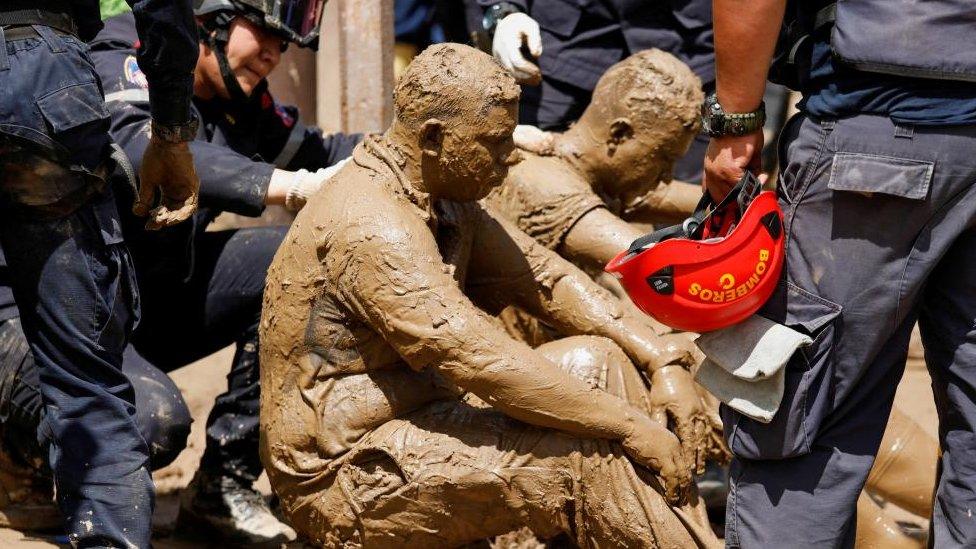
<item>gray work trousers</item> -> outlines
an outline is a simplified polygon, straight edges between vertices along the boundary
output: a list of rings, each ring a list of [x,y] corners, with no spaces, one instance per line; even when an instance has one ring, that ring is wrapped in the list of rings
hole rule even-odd
[[[854,538],[856,501],[872,466],[904,367],[911,328],[919,320],[940,420],[940,441],[943,453],[932,524],[933,545],[939,548],[976,545],[976,433],[976,171],[976,126],[899,127],[886,117],[864,115],[819,122],[801,114],[787,124],[780,145],[782,173],[778,191],[785,218],[787,262],[779,288],[760,314],[811,336],[814,344],[797,352],[787,365],[785,397],[771,424],[760,424],[724,407],[723,417],[734,458],[727,510],[726,542],[729,547],[852,547]]]

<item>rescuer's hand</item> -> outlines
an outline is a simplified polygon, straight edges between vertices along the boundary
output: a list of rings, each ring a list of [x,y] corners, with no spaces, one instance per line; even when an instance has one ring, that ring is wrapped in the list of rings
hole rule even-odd
[[[342,160],[331,166],[314,171],[300,170],[296,172],[284,172],[291,176],[287,185],[284,204],[287,209],[293,212],[301,210],[312,196],[346,164],[350,161],[351,157]]]
[[[703,188],[709,192],[716,203],[720,201],[737,183],[748,169],[765,181],[765,178],[760,176],[761,167],[761,156],[764,138],[762,130],[757,131],[743,136],[732,136],[712,137],[709,143],[704,161]]]
[[[492,48],[492,54],[498,61],[518,82],[537,86],[541,80],[541,72],[538,66],[530,60],[526,58],[522,50],[524,43],[532,57],[538,58],[542,52],[542,48],[540,28],[537,22],[524,13],[514,13],[506,16],[498,22],[493,39]]]
[[[641,415],[632,433],[622,441],[623,448],[635,462],[655,472],[658,479],[664,489],[667,501],[672,505],[680,505],[686,501],[693,482],[690,469],[683,456],[681,446],[677,438],[662,425],[646,416]]]
[[[554,136],[551,132],[545,131],[531,125],[517,125],[513,133],[513,140],[518,148],[543,156],[550,155],[553,153],[555,142]]]
[[[143,157],[140,173],[139,192],[132,212],[139,217],[150,216],[145,228],[153,230],[177,224],[187,219],[196,211],[199,197],[199,180],[196,174],[190,149],[186,142],[172,143],[152,136]],[[160,195],[160,204],[154,208],[155,197],[158,188]]]
[[[709,437],[711,429],[708,416],[691,374],[681,366],[670,365],[655,370],[651,377],[650,402],[652,418],[666,426],[670,425],[680,441],[685,461],[694,473],[699,474],[704,473],[706,460],[709,453],[710,441]]]

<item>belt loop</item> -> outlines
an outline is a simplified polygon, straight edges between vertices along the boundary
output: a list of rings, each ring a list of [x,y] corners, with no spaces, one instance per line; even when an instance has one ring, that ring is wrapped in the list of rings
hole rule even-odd
[[[914,125],[909,125],[895,124],[894,137],[899,138],[909,139],[913,139],[914,133]]]
[[[49,27],[41,25],[30,25],[48,45],[52,53],[62,53],[66,51],[65,45],[61,38]]]
[[[5,35],[2,26],[0,26],[0,71],[4,71],[10,69],[7,51]]]
[[[821,120],[821,127],[826,131],[832,131],[836,123],[836,120],[830,119],[826,119],[828,120]]]

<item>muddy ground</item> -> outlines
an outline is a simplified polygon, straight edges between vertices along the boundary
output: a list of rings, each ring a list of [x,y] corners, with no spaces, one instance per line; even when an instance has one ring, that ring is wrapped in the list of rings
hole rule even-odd
[[[159,549],[182,549],[219,546],[205,542],[206,532],[191,533],[205,541],[184,541],[173,535],[180,491],[191,480],[203,448],[203,431],[207,415],[214,399],[226,386],[225,378],[234,352],[231,347],[170,374],[182,391],[194,417],[194,421],[188,446],[172,465],[154,474],[159,493],[154,520],[154,548]],[[934,436],[936,431],[936,415],[929,380],[921,355],[920,344],[915,339],[905,376],[898,390],[896,402],[908,415],[918,421]],[[0,529],[0,548],[49,549],[57,547],[60,540],[49,535]],[[539,546],[535,541],[520,535],[508,538],[516,543],[494,544],[512,548],[527,549]],[[259,479],[259,488],[266,493],[270,490],[266,478]],[[899,518],[913,520],[908,514],[898,514]],[[303,544],[292,544],[290,549],[301,548]]]

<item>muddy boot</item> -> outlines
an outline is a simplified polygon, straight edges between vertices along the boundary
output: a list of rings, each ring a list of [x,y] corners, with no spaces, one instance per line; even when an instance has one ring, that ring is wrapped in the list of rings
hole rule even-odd
[[[0,450],[0,527],[22,530],[53,530],[63,528],[62,517],[53,499],[53,486],[49,478],[44,478],[31,468],[16,464],[4,451]]]
[[[276,547],[296,539],[297,535],[293,529],[281,522],[272,512],[263,496],[248,485],[232,477],[224,476],[211,479],[198,472],[181,496],[180,509],[175,528],[176,536],[205,539],[211,542],[218,541],[238,547]]]

